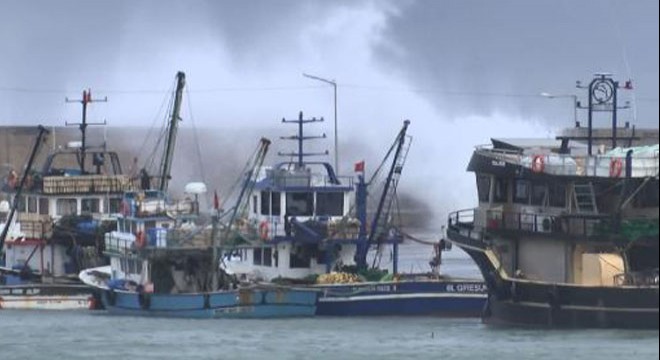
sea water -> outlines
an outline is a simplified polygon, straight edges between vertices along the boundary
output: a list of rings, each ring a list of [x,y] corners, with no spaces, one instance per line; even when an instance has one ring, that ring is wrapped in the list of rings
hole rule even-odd
[[[0,359],[170,359],[378,359],[576,359],[658,359],[659,331],[611,330],[536,330],[486,326],[479,319],[469,318],[406,317],[320,318],[252,320],[217,320],[168,319],[109,316],[103,312],[71,311],[20,311],[0,310]],[[402,246],[400,271],[427,272],[431,249],[415,244]],[[443,255],[443,273],[464,277],[479,277],[479,271],[465,254],[456,248]],[[383,253],[382,261],[387,263],[388,255]]]

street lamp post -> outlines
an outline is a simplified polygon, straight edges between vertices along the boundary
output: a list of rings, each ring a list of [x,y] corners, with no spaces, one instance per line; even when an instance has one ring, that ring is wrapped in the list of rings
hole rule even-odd
[[[578,108],[578,96],[574,94],[553,94],[545,92],[540,93],[540,97],[541,96],[552,99],[557,98],[572,98],[573,100],[573,106],[574,124],[577,124],[578,120],[577,112]]]
[[[337,119],[337,84],[334,80],[330,80],[312,75],[303,73],[302,76],[315,80],[320,81],[333,86],[334,94],[334,165],[336,174],[339,175],[339,168],[338,164],[339,160],[338,149],[338,139],[337,132],[338,134]]]

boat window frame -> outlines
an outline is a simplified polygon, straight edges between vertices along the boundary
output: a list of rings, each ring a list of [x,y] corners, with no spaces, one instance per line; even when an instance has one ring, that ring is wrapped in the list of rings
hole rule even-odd
[[[527,205],[530,203],[531,194],[533,186],[532,181],[528,179],[514,179],[513,186],[513,203]],[[519,191],[523,185],[524,185],[524,190],[525,194],[524,197],[519,196]]]
[[[324,191],[322,192],[316,192],[315,195],[316,196],[314,214],[316,216],[344,216],[344,211],[345,193],[336,191]],[[340,202],[339,204],[333,204],[333,208],[328,211],[320,212],[320,204],[324,204],[330,202],[327,200],[338,200],[336,199],[326,199],[323,201],[319,201],[319,195],[338,195]],[[321,210],[326,210],[325,208]]]
[[[509,203],[509,184],[510,182],[508,178],[495,177],[495,180],[493,190],[493,203]],[[498,195],[498,191],[501,193]]]
[[[547,184],[538,182],[532,182],[530,190],[530,205],[537,206],[545,206],[548,202],[548,188]],[[542,197],[535,197],[535,190],[540,189],[538,188],[542,189]]]
[[[43,215],[49,215],[50,210],[49,207],[49,203],[50,205],[49,199],[44,197],[40,197],[38,200],[38,214]]]
[[[476,177],[476,184],[478,192],[478,201],[481,202],[485,202],[485,203],[489,202],[490,196],[491,176],[489,175],[478,174]]]
[[[567,195],[568,187],[566,183],[562,182],[552,182],[547,185],[547,202],[549,207],[564,208],[567,206]],[[560,192],[556,190],[561,189]]]
[[[26,196],[26,212],[29,213],[37,214],[38,212],[38,205],[37,198],[34,196]]]
[[[77,215],[78,213],[78,199],[76,198],[59,198],[57,199],[56,200],[56,215],[60,216],[73,215]],[[60,204],[64,202],[69,202],[69,205],[75,203],[75,210],[71,213],[64,213],[61,211]]]
[[[308,191],[294,191],[290,192],[286,192],[286,196],[285,213],[288,216],[314,216],[314,192]],[[293,211],[292,203],[294,203],[292,197],[301,195],[305,195],[305,199],[295,200],[295,202],[305,202],[305,208],[303,211]],[[298,210],[298,206],[294,209]]]
[[[263,261],[263,256],[262,249],[260,248],[253,248],[253,257],[252,261],[253,265],[262,265]],[[257,260],[258,258],[258,262]]]
[[[82,198],[80,201],[80,213],[83,214],[90,214],[99,213],[101,208],[100,199],[96,198]],[[85,203],[90,201],[94,204],[95,202],[95,206],[92,206],[94,209],[90,211],[85,210]]]
[[[264,247],[263,249],[262,247],[262,262],[263,266],[273,267],[272,266],[273,261],[272,254],[272,248],[268,247]]]

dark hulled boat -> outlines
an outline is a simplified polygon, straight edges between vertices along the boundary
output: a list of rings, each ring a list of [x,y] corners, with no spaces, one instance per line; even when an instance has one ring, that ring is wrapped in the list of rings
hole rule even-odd
[[[638,139],[634,135],[617,138],[616,117],[616,89],[621,87],[606,74],[598,74],[589,86],[589,125],[586,136],[567,136],[552,140],[492,139],[492,147],[480,147],[475,150],[467,169],[476,175],[479,203],[478,208],[451,213],[448,222],[448,237],[470,255],[478,265],[488,286],[489,294],[483,317],[486,323],[552,327],[644,328],[658,329],[658,145],[632,146]],[[593,135],[592,112],[613,110],[613,128],[607,139]],[[625,141],[625,148],[617,147],[617,142]],[[599,145],[599,151],[593,152],[593,145]],[[608,140],[609,150],[603,141]]]

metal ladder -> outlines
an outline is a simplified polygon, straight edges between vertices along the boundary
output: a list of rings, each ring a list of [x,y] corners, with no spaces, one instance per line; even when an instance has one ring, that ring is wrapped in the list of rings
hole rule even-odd
[[[378,220],[376,228],[376,235],[378,236],[385,233],[389,227],[391,209],[395,198],[399,180],[412,142],[412,137],[406,136],[404,140],[400,154],[395,160],[394,169],[391,180],[391,185],[388,192],[385,195],[383,214]]]
[[[577,213],[586,214],[597,214],[598,212],[593,185],[591,182],[586,183],[574,183],[573,197],[574,205],[575,203]]]

